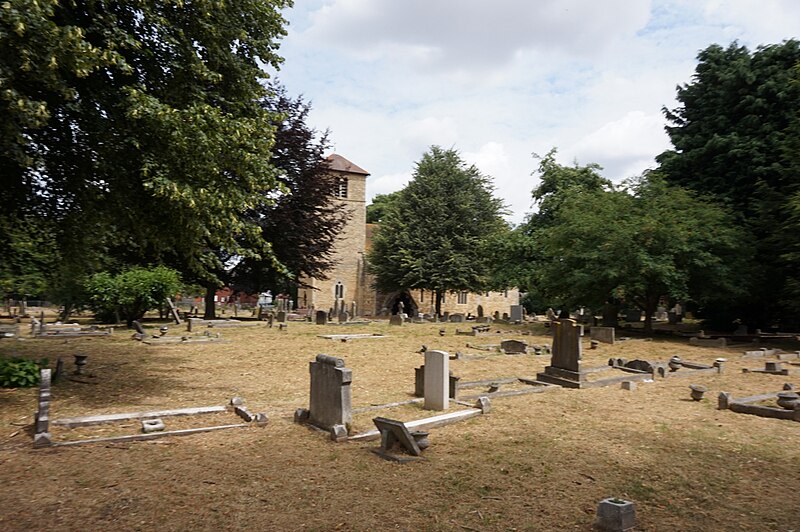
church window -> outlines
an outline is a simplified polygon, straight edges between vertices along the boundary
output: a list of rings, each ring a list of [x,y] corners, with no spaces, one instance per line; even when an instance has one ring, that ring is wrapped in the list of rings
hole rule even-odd
[[[466,291],[462,291],[458,293],[458,301],[457,299],[458,304],[466,304],[467,302],[467,293]]]
[[[347,198],[348,194],[348,179],[345,177],[338,177],[336,181],[335,188],[335,196],[339,198]]]
[[[344,297],[344,286],[342,282],[338,281],[335,286],[335,299],[343,299]]]

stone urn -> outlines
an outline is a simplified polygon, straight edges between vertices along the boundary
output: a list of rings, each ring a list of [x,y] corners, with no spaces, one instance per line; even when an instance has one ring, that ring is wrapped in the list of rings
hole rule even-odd
[[[421,431],[415,431],[411,433],[421,451],[428,448],[430,445],[429,439],[428,441],[429,432]]]
[[[72,356],[74,356],[76,368],[75,373],[77,375],[83,375],[83,368],[87,363],[88,355],[80,354],[76,354]]]
[[[704,394],[708,391],[707,387],[700,385],[692,384],[694,385],[690,385],[691,394],[691,398],[695,401],[699,401],[703,399]]]
[[[796,404],[800,403],[800,394],[794,392],[789,391],[778,393],[777,404],[781,407],[785,409],[790,410],[794,409]]]
[[[670,369],[670,371],[674,372],[681,368],[682,366],[682,361],[680,357],[676,355],[672,357],[671,357],[668,363],[668,365]]]

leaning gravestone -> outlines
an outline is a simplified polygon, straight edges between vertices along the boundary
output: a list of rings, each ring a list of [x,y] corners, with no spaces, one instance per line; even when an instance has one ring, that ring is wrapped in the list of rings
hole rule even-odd
[[[402,326],[404,321],[403,317],[399,314],[395,314],[390,317],[389,324],[390,325]]]
[[[585,374],[581,372],[582,344],[581,346],[580,330],[573,319],[563,319],[552,322],[551,327],[553,331],[553,340],[551,364],[545,368],[544,373],[537,374],[537,380],[572,388],[580,388],[585,381]]]
[[[449,403],[449,353],[437,350],[427,350],[425,353],[424,386],[424,408],[430,410],[444,410],[448,409]]]
[[[317,311],[315,315],[315,319],[316,325],[326,325],[328,320],[328,314],[324,311],[320,310],[318,311]]]
[[[352,371],[346,367],[343,359],[323,354],[317,354],[315,361],[309,363],[309,369],[311,378],[310,395],[310,404],[308,414],[308,421],[313,425],[337,434],[343,431],[346,435],[352,422],[351,389]]]

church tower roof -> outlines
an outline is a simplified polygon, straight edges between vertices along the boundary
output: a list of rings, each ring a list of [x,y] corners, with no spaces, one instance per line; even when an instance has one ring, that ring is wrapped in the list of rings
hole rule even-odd
[[[356,165],[340,155],[334,153],[325,158],[331,170],[365,175],[366,176],[370,175],[369,172]]]

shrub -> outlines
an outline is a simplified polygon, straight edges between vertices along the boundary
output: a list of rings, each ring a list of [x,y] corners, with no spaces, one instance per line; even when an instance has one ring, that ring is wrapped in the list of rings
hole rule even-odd
[[[165,299],[172,296],[180,290],[180,276],[175,270],[162,266],[149,269],[136,267],[112,276],[109,272],[98,273],[89,278],[86,285],[91,307],[97,318],[104,322],[116,321],[117,316],[125,320],[129,327],[134,320],[141,319],[147,311],[155,309],[164,304]]]
[[[36,361],[15,357],[10,358],[0,358],[0,387],[8,388],[23,387],[30,387],[39,383],[40,379],[40,369],[48,365],[47,359],[43,359]]]

